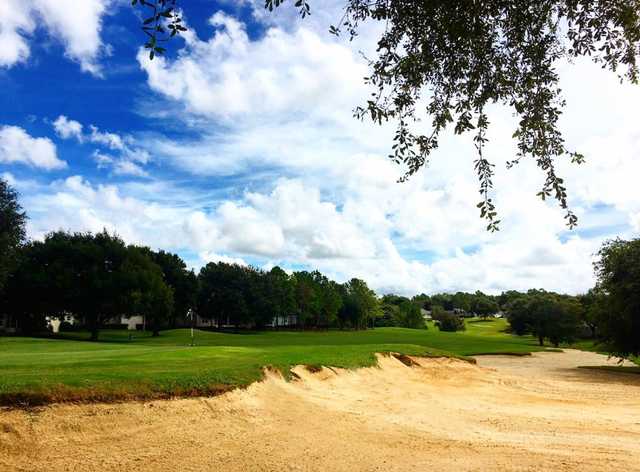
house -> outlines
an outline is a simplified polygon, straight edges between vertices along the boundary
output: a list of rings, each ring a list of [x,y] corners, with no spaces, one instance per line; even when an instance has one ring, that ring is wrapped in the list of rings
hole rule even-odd
[[[275,316],[273,320],[266,326],[273,327],[288,327],[297,326],[298,322],[298,315],[285,315],[283,316]]]
[[[205,318],[193,313],[194,319],[193,327],[198,328],[234,328],[237,327],[233,324],[228,316],[227,320],[219,323],[216,320]],[[298,323],[298,315],[283,315],[281,316],[275,316],[271,322],[265,326],[276,328],[279,327],[295,327]],[[240,325],[241,328],[253,328],[256,326],[250,325]],[[187,315],[187,320],[186,327],[190,327],[190,315]]]
[[[144,329],[145,323],[144,316],[140,315],[132,315],[130,316],[122,316],[120,319],[120,324],[127,326],[127,330],[131,330]]]
[[[6,314],[0,314],[0,333],[14,333],[18,330],[15,322],[10,315]]]
[[[420,311],[424,319],[428,321],[432,320],[432,316],[431,311],[427,310],[423,308],[420,308]]]
[[[63,322],[72,325],[78,324],[78,321],[74,315],[67,313],[63,314],[65,315],[59,316],[49,316],[45,317],[46,324],[47,328],[51,330],[54,333],[59,333],[60,327]]]

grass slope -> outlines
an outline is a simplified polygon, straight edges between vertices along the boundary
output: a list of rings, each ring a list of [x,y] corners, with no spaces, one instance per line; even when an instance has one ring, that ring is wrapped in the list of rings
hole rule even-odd
[[[135,332],[132,341],[126,331],[101,331],[101,343],[87,342],[88,333],[68,333],[57,339],[9,337],[0,338],[0,405],[37,404],[58,401],[79,401],[161,397],[179,395],[210,394],[245,385],[261,378],[263,366],[271,366],[287,373],[293,364],[322,365],[350,368],[373,365],[376,352],[396,352],[412,355],[449,355],[464,356],[483,353],[524,353],[539,350],[533,338],[512,336],[502,332],[505,327],[505,321],[469,322],[467,331],[460,333],[443,333],[432,327],[428,331],[397,328],[381,328],[361,332],[343,331],[313,332],[267,332],[234,334],[203,331],[196,331],[196,346],[191,348],[189,330],[169,330],[154,338],[147,333]]]

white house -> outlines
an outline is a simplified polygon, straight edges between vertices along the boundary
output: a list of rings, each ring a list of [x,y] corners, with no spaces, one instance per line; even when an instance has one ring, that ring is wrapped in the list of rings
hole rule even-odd
[[[78,322],[75,316],[71,314],[66,313],[62,316],[49,316],[45,317],[46,323],[47,323],[47,327],[51,329],[53,333],[59,333],[60,329],[60,325],[64,322],[68,323],[75,326]]]
[[[127,330],[135,330],[139,328],[144,328],[145,322],[143,315],[132,315],[130,316],[122,316],[120,320],[120,324],[127,325]]]
[[[297,315],[285,315],[281,316],[277,316],[266,326],[275,327],[282,327],[297,326],[298,322]]]

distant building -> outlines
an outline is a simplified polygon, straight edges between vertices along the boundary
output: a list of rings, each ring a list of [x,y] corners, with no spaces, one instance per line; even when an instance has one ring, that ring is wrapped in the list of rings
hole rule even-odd
[[[432,320],[432,318],[431,311],[427,310],[423,308],[420,308],[421,313],[424,319],[427,320]]]
[[[46,325],[53,333],[59,333],[60,329],[60,326],[63,322],[72,325],[78,324],[78,321],[74,315],[67,313],[61,316],[49,316],[45,317]]]
[[[268,326],[273,327],[286,327],[297,326],[298,322],[298,315],[285,315],[283,316],[276,316]]]
[[[123,325],[126,325],[128,330],[133,330],[144,329],[145,321],[143,315],[133,315],[129,316],[122,316],[119,322]]]
[[[6,314],[0,314],[0,333],[15,333],[17,330],[16,324],[10,315]]]

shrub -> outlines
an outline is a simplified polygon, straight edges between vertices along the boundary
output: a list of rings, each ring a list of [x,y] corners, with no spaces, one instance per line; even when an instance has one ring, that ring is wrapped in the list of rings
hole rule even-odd
[[[455,314],[445,312],[444,314],[439,314],[437,322],[440,331],[454,332],[459,331],[464,331],[466,328],[466,326],[463,318]]]
[[[73,331],[74,329],[73,325],[69,322],[67,321],[63,321],[60,323],[59,330],[61,332],[66,332]]]

